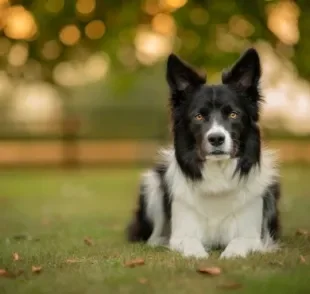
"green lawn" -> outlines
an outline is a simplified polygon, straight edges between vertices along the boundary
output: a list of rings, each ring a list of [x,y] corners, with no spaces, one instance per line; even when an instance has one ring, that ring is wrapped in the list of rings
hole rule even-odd
[[[225,261],[218,261],[219,252],[215,252],[210,259],[201,261],[184,259],[178,255],[161,248],[153,249],[139,245],[128,245],[124,239],[123,229],[134,206],[140,169],[97,169],[76,171],[12,170],[0,172],[1,185],[0,194],[0,269],[6,269],[14,273],[22,269],[24,273],[13,279],[0,276],[0,293],[60,293],[211,293],[221,293],[229,291],[236,293],[294,293],[299,294],[310,293],[310,239],[305,236],[295,236],[296,229],[302,228],[310,231],[310,167],[282,167],[283,195],[281,209],[283,217],[283,248],[279,253],[262,256],[254,255],[245,260]],[[198,274],[196,270],[200,265],[221,267],[223,274],[213,277]],[[124,263],[134,258],[145,258],[145,265],[134,268],[124,267]],[[241,289],[222,289],[220,286],[231,282],[240,283]],[[33,274],[30,268],[34,265],[43,267],[41,274]],[[87,246],[83,240],[88,236],[93,240],[93,246]],[[12,261],[12,252],[17,252],[22,260]],[[309,265],[300,262],[300,255],[304,256]],[[67,259],[74,259],[77,263],[68,263]]]

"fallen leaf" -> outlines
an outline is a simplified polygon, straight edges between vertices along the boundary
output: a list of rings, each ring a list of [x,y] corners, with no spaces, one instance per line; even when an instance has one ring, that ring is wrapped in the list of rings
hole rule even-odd
[[[144,278],[140,278],[139,280],[138,278],[138,282],[141,284],[147,284],[148,282],[148,280]]]
[[[50,220],[48,218],[44,218],[41,220],[41,224],[45,226],[49,225],[50,224]]]
[[[0,277],[13,278],[15,278],[15,275],[12,273],[4,269],[0,269]]]
[[[4,269],[0,269],[0,276],[6,276],[8,272]]]
[[[304,264],[306,264],[307,263],[306,258],[302,255],[300,255],[300,262]]]
[[[32,266],[32,272],[38,274],[42,272],[42,266]]]
[[[145,264],[145,263],[144,259],[140,258],[135,259],[130,261],[128,261],[125,263],[125,267],[129,267],[132,268],[137,266],[141,266]]]
[[[224,283],[217,286],[217,288],[225,289],[230,290],[240,289],[242,286],[242,284],[234,282],[226,282],[228,283]]]
[[[85,237],[84,239],[84,243],[89,246],[92,246],[94,244],[93,240],[88,237]]]
[[[12,255],[13,259],[13,261],[19,261],[20,259],[20,257],[18,253],[16,252],[15,251]]]
[[[201,267],[197,269],[198,274],[199,273],[208,275],[213,276],[217,276],[221,274],[222,270],[218,267]]]
[[[309,236],[309,232],[307,230],[299,228],[299,229],[296,230],[296,235],[299,236]]]
[[[67,258],[66,263],[71,264],[78,263],[82,261],[75,259],[68,259]]]

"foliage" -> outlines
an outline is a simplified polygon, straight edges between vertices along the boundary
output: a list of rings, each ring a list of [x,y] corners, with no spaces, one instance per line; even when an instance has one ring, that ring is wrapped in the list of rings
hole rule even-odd
[[[27,9],[32,12],[38,27],[38,32],[34,38],[29,41],[30,57],[40,61],[45,66],[45,79],[52,80],[52,69],[60,60],[75,58],[82,58],[85,51],[76,49],[81,47],[88,52],[101,49],[108,53],[113,63],[114,68],[126,69],[126,65],[122,63],[119,57],[122,51],[127,50],[129,58],[135,59],[135,37],[137,30],[142,25],[150,27],[155,16],[161,13],[172,17],[176,24],[176,33],[177,39],[174,46],[174,50],[179,51],[182,56],[197,65],[207,65],[210,69],[218,70],[232,62],[246,46],[259,39],[264,39],[270,42],[276,47],[285,48],[284,53],[290,49],[295,51],[293,58],[301,74],[306,77],[310,74],[310,66],[308,62],[304,62],[310,49],[310,43],[306,35],[309,24],[309,7],[306,0],[296,2],[301,12],[299,25],[300,37],[298,44],[283,45],[281,41],[268,27],[268,7],[284,0],[279,0],[264,1],[260,0],[188,0],[168,1],[170,0],[105,1],[97,0],[93,10],[88,11],[87,6],[94,0],[36,0],[32,1],[26,0],[12,0],[12,5],[22,4]],[[48,60],[42,56],[42,48],[48,40],[59,40],[59,34],[62,28],[70,24],[75,24],[81,33],[81,38],[72,46],[61,45],[61,53],[56,59]],[[85,33],[85,28],[89,22],[95,19],[103,21],[106,28],[104,35],[96,40],[90,40]],[[244,25],[252,26],[251,32],[243,34],[241,30],[231,28],[238,26],[237,20],[245,21]],[[218,35],[228,30],[231,38],[226,40],[224,45],[219,46]],[[79,3],[85,6],[88,13],[80,13],[77,9]],[[174,34],[172,26],[170,31],[163,33],[167,35]],[[134,69],[140,69],[142,65],[138,62]],[[175,5],[173,9],[168,5],[171,1]],[[293,0],[285,0],[290,3]],[[163,32],[162,27],[158,30]]]

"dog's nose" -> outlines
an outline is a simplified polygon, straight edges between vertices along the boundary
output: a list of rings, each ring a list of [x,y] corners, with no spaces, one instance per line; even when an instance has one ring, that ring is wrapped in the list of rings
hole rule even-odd
[[[213,133],[209,135],[208,134],[208,139],[209,143],[213,146],[219,146],[223,144],[225,140],[225,137],[223,133]]]

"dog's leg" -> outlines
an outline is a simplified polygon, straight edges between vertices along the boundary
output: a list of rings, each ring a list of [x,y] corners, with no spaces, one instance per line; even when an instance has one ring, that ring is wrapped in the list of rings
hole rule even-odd
[[[168,241],[168,239],[165,235],[164,237],[164,232],[165,220],[163,215],[159,215],[157,219],[155,219],[154,229],[153,230],[152,234],[146,243],[150,246],[156,247],[157,246],[163,246],[167,245]]]
[[[206,252],[202,243],[202,235],[201,228],[194,212],[188,207],[184,204],[174,201],[172,204],[172,211],[171,236],[169,244],[170,249],[180,252],[184,256],[188,257],[205,258],[209,257],[207,252]]]
[[[257,198],[250,204],[245,207],[240,211],[235,214],[231,224],[231,231],[229,232],[232,237],[227,246],[223,252],[220,257],[221,259],[225,258],[246,257],[249,253],[254,252],[259,252],[266,251],[267,247],[263,242],[261,236],[263,222],[262,216],[263,202],[263,198]]]
[[[160,246],[167,245],[168,241],[164,235],[164,231],[166,220],[163,201],[164,193],[162,186],[161,179],[158,173],[153,170],[144,174],[144,180],[146,200],[146,214],[148,219],[152,222],[153,226],[152,234],[147,241],[147,244],[151,246]]]

